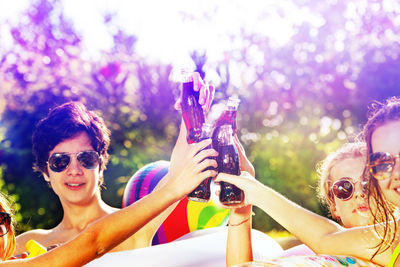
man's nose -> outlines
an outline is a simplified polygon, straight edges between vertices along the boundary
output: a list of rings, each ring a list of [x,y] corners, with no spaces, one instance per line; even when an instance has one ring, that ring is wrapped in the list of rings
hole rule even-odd
[[[71,161],[67,169],[68,173],[74,175],[82,173],[82,167],[78,161],[76,157],[77,156],[73,156],[72,158],[71,156]]]

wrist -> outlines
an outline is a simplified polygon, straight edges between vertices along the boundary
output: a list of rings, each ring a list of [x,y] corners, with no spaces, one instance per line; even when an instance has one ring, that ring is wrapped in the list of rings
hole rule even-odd
[[[251,223],[251,218],[254,214],[250,208],[248,211],[240,213],[235,212],[235,210],[232,210],[229,217],[228,225],[233,226],[240,225],[248,221]]]
[[[232,226],[232,227],[236,226],[245,225],[247,223],[251,223],[251,216],[248,217],[238,222],[237,221],[233,221],[230,219],[229,218],[228,225],[228,226]]]
[[[179,193],[179,192],[176,191],[176,187],[172,186],[167,182],[166,183],[162,183],[160,182],[159,186],[158,184],[154,191],[159,191],[160,197],[164,199],[166,201],[174,203],[182,198]]]

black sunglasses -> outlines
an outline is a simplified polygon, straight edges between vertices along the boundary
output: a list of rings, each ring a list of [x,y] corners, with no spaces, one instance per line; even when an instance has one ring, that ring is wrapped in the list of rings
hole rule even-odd
[[[50,169],[55,172],[61,172],[65,170],[69,165],[71,161],[71,156],[75,154],[78,161],[81,166],[87,169],[95,169],[99,164],[100,160],[98,152],[94,151],[81,151],[83,152],[73,153],[55,153],[50,156],[47,162],[49,166]]]
[[[396,163],[396,159],[400,157],[400,155],[393,155],[389,153],[385,152],[376,152],[370,154],[368,167],[369,171],[374,178],[378,180],[384,180],[390,178],[392,174],[394,167]]]
[[[348,177],[344,177],[333,183],[332,187],[331,185],[331,190],[334,195],[335,196],[339,199],[343,200],[344,201],[351,199],[354,193],[355,189],[355,183]],[[366,192],[368,187],[368,182],[366,181],[361,181],[361,186],[363,191]]]
[[[5,235],[9,232],[11,224],[11,217],[9,213],[5,212],[0,212],[0,237]]]

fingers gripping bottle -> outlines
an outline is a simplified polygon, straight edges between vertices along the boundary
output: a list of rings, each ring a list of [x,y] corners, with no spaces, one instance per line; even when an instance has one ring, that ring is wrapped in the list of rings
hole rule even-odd
[[[184,70],[182,72],[182,97],[181,101],[182,114],[183,118],[187,131],[187,140],[189,144],[196,142],[198,142],[201,132],[202,125],[205,121],[204,112],[202,107],[199,103],[199,91],[194,91],[194,85],[192,73]]]
[[[194,189],[187,197],[190,200],[201,202],[208,202],[210,198],[211,194],[211,190],[210,186],[212,177],[209,177],[201,182],[199,186]],[[212,137],[213,125],[207,123],[203,123],[202,127],[202,131],[198,141],[199,142],[203,140],[208,139]],[[202,150],[207,149],[213,148],[211,144]],[[214,169],[213,167],[209,167],[204,170]]]
[[[237,124],[236,119],[238,106],[240,102],[240,99],[232,97],[230,97],[227,102],[224,110],[221,115],[218,119],[215,124],[215,127],[213,135],[213,146],[214,148],[218,147],[217,140],[218,134],[222,125],[232,125],[233,135],[236,134],[237,128]]]
[[[218,172],[228,173],[234,175],[240,175],[240,168],[239,155],[237,149],[234,144],[233,140],[232,129],[232,125],[222,125],[219,130],[217,138],[218,142],[218,149],[217,147],[218,155],[217,159],[218,167]],[[233,205],[238,204],[242,202],[244,197],[243,191],[234,185],[226,182],[220,182],[220,191],[219,200],[222,204],[227,205]]]

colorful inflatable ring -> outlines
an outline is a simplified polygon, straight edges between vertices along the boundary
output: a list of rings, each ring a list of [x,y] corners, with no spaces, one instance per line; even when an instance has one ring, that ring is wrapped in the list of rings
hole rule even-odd
[[[166,219],[157,231],[152,242],[153,245],[166,243],[174,240],[188,233],[196,230],[226,225],[229,214],[229,210],[217,206],[215,202],[211,200],[205,203],[190,201],[185,198],[180,201],[176,207]],[[130,179],[126,186],[124,193],[122,206],[124,207],[129,205],[140,199],[154,190],[159,181],[168,173],[169,165],[169,161],[157,161],[146,165],[138,170]]]

